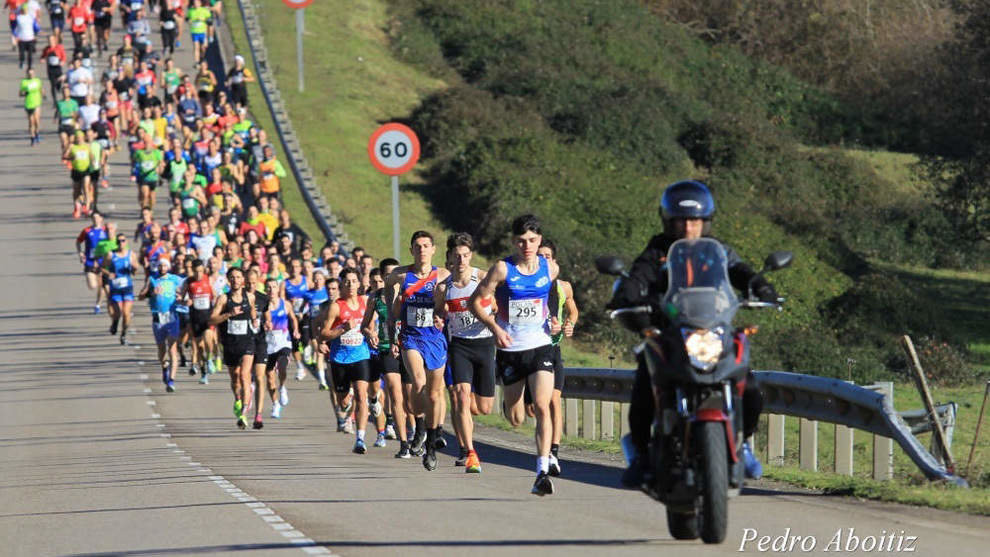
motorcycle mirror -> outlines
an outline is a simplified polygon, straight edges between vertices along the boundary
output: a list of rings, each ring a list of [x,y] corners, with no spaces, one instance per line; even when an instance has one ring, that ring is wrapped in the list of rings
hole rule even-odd
[[[595,266],[598,272],[604,274],[616,276],[620,276],[625,274],[625,265],[621,258],[614,256],[606,255],[595,258]]]
[[[764,266],[764,271],[775,271],[786,267],[790,265],[793,259],[793,252],[789,251],[775,251],[768,256],[765,261]]]

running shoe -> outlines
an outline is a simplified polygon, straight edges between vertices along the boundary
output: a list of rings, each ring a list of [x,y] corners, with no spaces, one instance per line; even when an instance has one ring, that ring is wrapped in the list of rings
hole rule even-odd
[[[101,310],[100,305],[96,304],[98,305],[94,305],[94,308],[93,313],[95,314],[99,314]]]
[[[253,425],[253,429],[258,430],[263,429],[263,422],[262,417],[260,414],[256,414],[254,418]]]
[[[390,440],[396,440],[398,437],[393,424],[386,424],[385,434],[386,438]]]
[[[37,135],[36,135],[35,139],[36,143],[40,144],[42,141],[42,139],[40,135],[41,134]]]
[[[118,322],[116,321],[112,323],[110,327],[109,332],[111,335],[116,335],[116,334],[118,330]]]
[[[466,473],[480,473],[481,471],[480,459],[475,451],[470,451],[468,455],[465,463]]]
[[[363,439],[357,438],[352,451],[356,454],[364,454],[368,451],[365,443]]]
[[[242,430],[246,429],[247,425],[247,419],[242,415],[237,418],[236,423],[237,427]]]
[[[170,379],[169,379],[166,384],[166,391],[172,393],[170,392],[175,392],[176,389],[174,383],[175,382]]]
[[[81,215],[81,212],[79,203],[78,202],[74,204],[74,208],[72,214],[72,218],[75,219],[79,219]]]
[[[347,424],[347,420],[338,418],[337,421],[337,427],[336,431],[339,432],[344,432]]]
[[[411,453],[409,447],[407,443],[402,443],[398,452],[395,454],[395,458],[402,459],[411,459]]]
[[[455,466],[465,466],[468,458],[468,453],[465,449],[461,448],[459,453],[459,457],[454,461]]]
[[[374,446],[378,448],[382,448],[386,447],[386,437],[384,432],[379,432],[375,441]]]
[[[382,406],[379,399],[375,398],[373,401],[369,402],[369,412],[372,418],[376,418],[380,415],[382,410]]]
[[[423,450],[426,439],[426,433],[425,428],[424,430],[416,432],[410,444],[410,448],[411,452],[416,453]]]
[[[549,467],[548,474],[553,477],[559,477],[561,474],[561,470],[558,458],[552,454],[549,457]]]
[[[537,476],[530,493],[543,497],[541,496],[549,495],[554,493],[554,487],[549,475],[544,472],[540,472]]]
[[[122,346],[124,346],[128,345],[127,336],[123,334],[120,337],[119,341]]]
[[[236,417],[241,417],[243,412],[243,405],[242,401],[238,399],[234,401],[233,408],[233,412]]]
[[[423,456],[423,460],[422,460],[424,468],[428,471],[432,471],[436,470],[437,466],[437,460],[436,455],[434,450],[427,450]]]
[[[208,385],[209,383],[208,375],[207,374],[203,374],[199,380],[199,384],[204,385]]]
[[[102,179],[100,184],[103,189],[105,189],[109,188],[109,184],[108,180],[104,179]]]
[[[748,442],[743,444],[743,454],[745,477],[752,479],[760,479],[762,476],[762,466],[760,462],[753,453]]]
[[[425,447],[421,447],[418,449],[414,449],[410,447],[409,451],[412,456],[417,457],[423,456],[426,452],[426,448]]]
[[[444,432],[442,426],[438,426],[434,443],[434,449],[443,449],[447,447],[447,442],[444,436]]]
[[[186,367],[187,363],[187,359],[184,353],[180,349],[179,353],[180,357],[180,361],[179,366],[182,367]]]
[[[303,360],[305,364],[311,366],[315,364],[312,346],[307,345],[303,352]]]
[[[216,371],[215,363],[213,359],[208,358],[207,361],[206,372],[209,374],[214,374]]]
[[[281,417],[282,405],[278,401],[274,401],[272,407],[271,414],[271,418],[276,419],[280,419]]]
[[[345,422],[343,432],[346,434],[355,434],[355,429],[353,420],[348,418]]]
[[[192,365],[189,369],[188,373],[190,376],[194,376],[198,374],[199,373],[198,366],[196,365]]]
[[[298,366],[297,367],[297,371],[295,376],[295,380],[300,381],[304,379],[306,374],[306,372],[305,368],[301,365],[300,365]]]
[[[220,356],[218,354],[215,359],[214,374],[222,369],[222,361]]]
[[[289,403],[289,397],[287,389],[285,385],[282,385],[279,390],[279,398],[278,402],[279,402],[281,406],[287,406]]]
[[[321,382],[318,387],[320,391],[328,391],[329,389],[329,387],[327,383],[323,382]]]
[[[169,382],[170,378],[170,372],[168,368],[167,367],[162,369],[162,380],[163,384],[167,384]]]

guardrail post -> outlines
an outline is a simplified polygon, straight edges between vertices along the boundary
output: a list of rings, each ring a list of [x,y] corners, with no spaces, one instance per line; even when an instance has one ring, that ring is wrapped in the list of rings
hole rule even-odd
[[[629,409],[630,405],[627,403],[620,403],[620,409],[619,438],[623,437],[629,433]]]
[[[799,465],[801,469],[817,471],[818,467],[817,453],[818,445],[818,422],[814,420],[809,420],[801,417],[800,424],[800,436]]]
[[[876,480],[890,480],[893,476],[893,441],[891,438],[878,435],[873,435],[873,478]],[[893,406],[893,382],[879,382],[874,385],[875,390],[882,393],[890,399],[891,406]]]
[[[597,439],[595,414],[596,408],[595,400],[586,400],[583,401],[582,437],[586,439]]]
[[[498,415],[504,415],[503,408],[503,389],[502,385],[497,384],[496,386],[493,405],[493,414]]]
[[[578,404],[577,400],[572,398],[564,399],[564,413],[565,417],[564,422],[564,431],[565,435],[577,437],[578,433],[579,419]]]
[[[767,460],[768,464],[776,466],[783,466],[784,462],[785,422],[785,416],[777,414],[768,414],[767,440]]]
[[[614,403],[607,401],[603,401],[601,404],[601,439],[606,440],[610,440],[614,439]]]
[[[837,424],[836,423],[834,437],[835,446],[834,459],[834,465],[835,473],[849,476],[853,476],[854,430],[846,426]]]

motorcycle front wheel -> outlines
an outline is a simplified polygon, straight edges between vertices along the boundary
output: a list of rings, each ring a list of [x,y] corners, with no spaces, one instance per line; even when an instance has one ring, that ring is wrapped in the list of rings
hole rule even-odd
[[[700,455],[700,470],[702,474],[702,482],[701,529],[700,536],[706,544],[722,543],[726,537],[728,516],[728,461],[725,431],[725,426],[719,422],[699,422],[697,426],[696,437]]]

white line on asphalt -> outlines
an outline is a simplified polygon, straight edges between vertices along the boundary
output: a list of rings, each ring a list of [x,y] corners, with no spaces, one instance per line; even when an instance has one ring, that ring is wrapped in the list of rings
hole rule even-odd
[[[225,479],[221,476],[209,476],[208,479],[213,480],[222,480]]]
[[[275,523],[271,524],[272,528],[278,531],[288,530],[295,529],[292,525],[288,523],[283,522],[281,523]],[[261,517],[264,518],[271,518],[269,517]]]
[[[177,447],[178,446],[174,443],[168,443],[167,442],[166,447],[171,448]]]
[[[270,515],[275,514],[273,513],[275,512],[268,508],[256,508],[252,511],[259,515]]]
[[[151,393],[153,392],[151,388],[144,388],[143,391],[145,393]]]
[[[162,433],[158,435],[163,438],[171,438],[171,434],[167,433]]]
[[[284,519],[277,515],[271,515],[267,516],[263,516],[262,518],[265,522],[272,523],[284,523]]]
[[[138,377],[142,380],[147,380],[149,379],[149,375],[147,374],[142,374]]]
[[[161,415],[157,413],[152,413],[151,416],[151,418],[156,419],[161,418]]]
[[[157,402],[153,400],[149,400],[145,402],[147,403],[146,404],[150,406],[156,406]]]
[[[281,531],[281,535],[287,538],[303,538],[306,536],[297,530],[289,530],[287,531]]]
[[[202,468],[196,471],[203,473],[211,473],[212,471],[211,469],[207,468]]]
[[[187,464],[191,466],[200,466],[201,464],[197,462],[188,462]]]
[[[159,423],[154,425],[156,425],[156,427],[162,428],[166,427],[166,425],[161,423]]]
[[[301,548],[301,549],[308,554],[317,555],[323,555],[330,554],[329,550],[324,547],[320,546],[309,546]]]
[[[254,502],[246,504],[247,507],[252,508],[260,508],[265,506],[265,504],[260,502]]]

